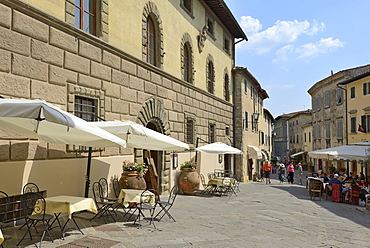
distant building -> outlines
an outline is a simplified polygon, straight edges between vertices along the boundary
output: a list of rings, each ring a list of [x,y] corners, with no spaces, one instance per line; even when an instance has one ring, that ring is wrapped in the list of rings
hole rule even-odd
[[[234,114],[234,132],[235,147],[239,149],[243,150],[243,155],[237,155],[235,163],[237,175],[240,175],[241,180],[245,182],[252,179],[252,174],[260,170],[262,161],[266,159],[270,159],[271,143],[270,144],[271,131],[271,127],[273,120],[272,116],[268,111],[263,108],[263,102],[268,96],[267,92],[263,89],[257,80],[246,68],[240,67],[236,67],[234,70],[235,77]]]
[[[319,150],[344,145],[349,143],[347,132],[349,123],[347,116],[348,111],[346,103],[353,100],[349,99],[351,89],[347,88],[347,94],[345,94],[344,90],[336,84],[358,77],[357,76],[370,71],[370,65],[366,65],[364,66],[358,67],[340,71],[314,84],[308,91],[311,96],[312,104],[313,150]],[[328,171],[328,167],[333,166],[339,169],[345,169],[346,167],[344,162],[338,161],[323,161],[320,159],[315,159],[315,169],[320,170]],[[356,128],[354,124],[351,128]],[[351,114],[354,116],[355,112]]]

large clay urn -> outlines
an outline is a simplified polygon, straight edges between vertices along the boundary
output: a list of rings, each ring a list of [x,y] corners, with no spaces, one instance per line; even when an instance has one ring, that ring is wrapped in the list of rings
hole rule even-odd
[[[200,183],[200,178],[196,170],[196,169],[189,168],[186,168],[182,169],[180,174],[179,177],[179,185],[183,193],[187,195],[193,195],[196,193]]]
[[[146,188],[146,183],[144,178],[142,174],[136,171],[123,171],[121,175],[121,177],[119,181],[120,189],[140,189],[145,190]]]

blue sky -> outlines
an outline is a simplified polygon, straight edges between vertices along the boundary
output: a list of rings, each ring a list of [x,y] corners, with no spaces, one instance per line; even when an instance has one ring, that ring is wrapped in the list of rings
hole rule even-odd
[[[335,73],[339,71],[365,65],[370,63],[370,41],[369,37],[370,13],[370,0],[320,0],[301,1],[291,0],[262,0],[258,1],[240,0],[224,0],[248,37],[248,42],[243,41],[237,45],[236,56],[236,65],[246,67],[254,76],[268,93],[269,99],[264,100],[264,107],[270,111],[274,117],[283,114],[311,108],[311,100],[307,90],[318,81],[330,76],[331,70]]]

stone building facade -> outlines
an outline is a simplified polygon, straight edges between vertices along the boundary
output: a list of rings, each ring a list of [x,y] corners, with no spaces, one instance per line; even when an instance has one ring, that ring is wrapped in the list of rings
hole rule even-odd
[[[0,95],[5,98],[23,98],[32,99],[41,98],[73,114],[81,101],[93,108],[95,114],[106,120],[131,120],[172,137],[188,143],[194,148],[196,137],[229,143],[233,138],[232,70],[235,56],[234,38],[247,39],[223,1],[180,1],[175,4],[168,1],[131,1],[97,0],[94,26],[91,22],[79,27],[76,2],[69,0],[64,1],[0,0]],[[37,178],[40,185],[46,185],[48,180],[43,178],[49,174],[41,169],[42,164],[48,164],[48,169],[58,175],[55,187],[48,188],[51,195],[59,193],[61,183],[75,179],[77,185],[66,185],[65,191],[81,196],[83,191],[86,153],[71,146],[45,143],[24,139],[14,134],[1,132],[0,167],[8,175],[23,171],[24,176],[15,177],[16,184],[9,185],[8,193],[16,193],[29,178]],[[120,174],[122,160],[127,158],[142,161],[143,151],[126,148],[107,148],[94,151],[93,169],[100,172],[93,173],[93,180],[104,176],[109,178]],[[159,176],[160,193],[166,193],[176,182],[176,168],[168,153],[152,152]],[[179,163],[195,153],[179,153]],[[5,178],[2,172],[1,181],[8,184],[13,179]],[[58,170],[67,163],[63,174]],[[179,28],[173,29],[173,22],[177,23]],[[202,29],[206,26],[205,35]]]
[[[268,144],[269,137],[271,137],[272,116],[268,111],[263,108],[263,100],[268,98],[268,94],[261,86],[254,76],[246,68],[240,67],[235,67],[235,88],[234,103],[235,107],[234,114],[235,121],[234,126],[235,147],[243,151],[243,155],[236,156],[236,172],[244,182],[251,180],[254,172],[259,172],[262,161],[266,159],[270,159],[271,143]]]

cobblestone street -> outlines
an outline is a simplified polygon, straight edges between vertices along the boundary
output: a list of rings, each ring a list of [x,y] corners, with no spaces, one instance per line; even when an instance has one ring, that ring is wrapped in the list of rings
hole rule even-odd
[[[103,224],[103,219],[91,222],[87,220],[93,215],[87,213],[76,219],[82,228],[85,235],[74,232],[69,233],[64,241],[59,238],[53,243],[45,241],[42,247],[187,247],[369,247],[369,212],[366,208],[342,203],[336,203],[322,199],[310,200],[306,186],[285,184],[280,186],[275,174],[272,174],[272,184],[267,185],[263,182],[253,182],[240,185],[241,192],[237,196],[227,197],[188,196],[184,195],[179,195],[171,212],[177,222],[174,222],[165,216],[158,224],[156,221],[157,230],[144,221],[142,229],[139,229],[130,222],[126,222],[121,216],[116,223]],[[5,228],[3,232],[5,237],[4,247],[13,247],[17,241],[12,228]],[[24,231],[16,231],[19,236]]]

